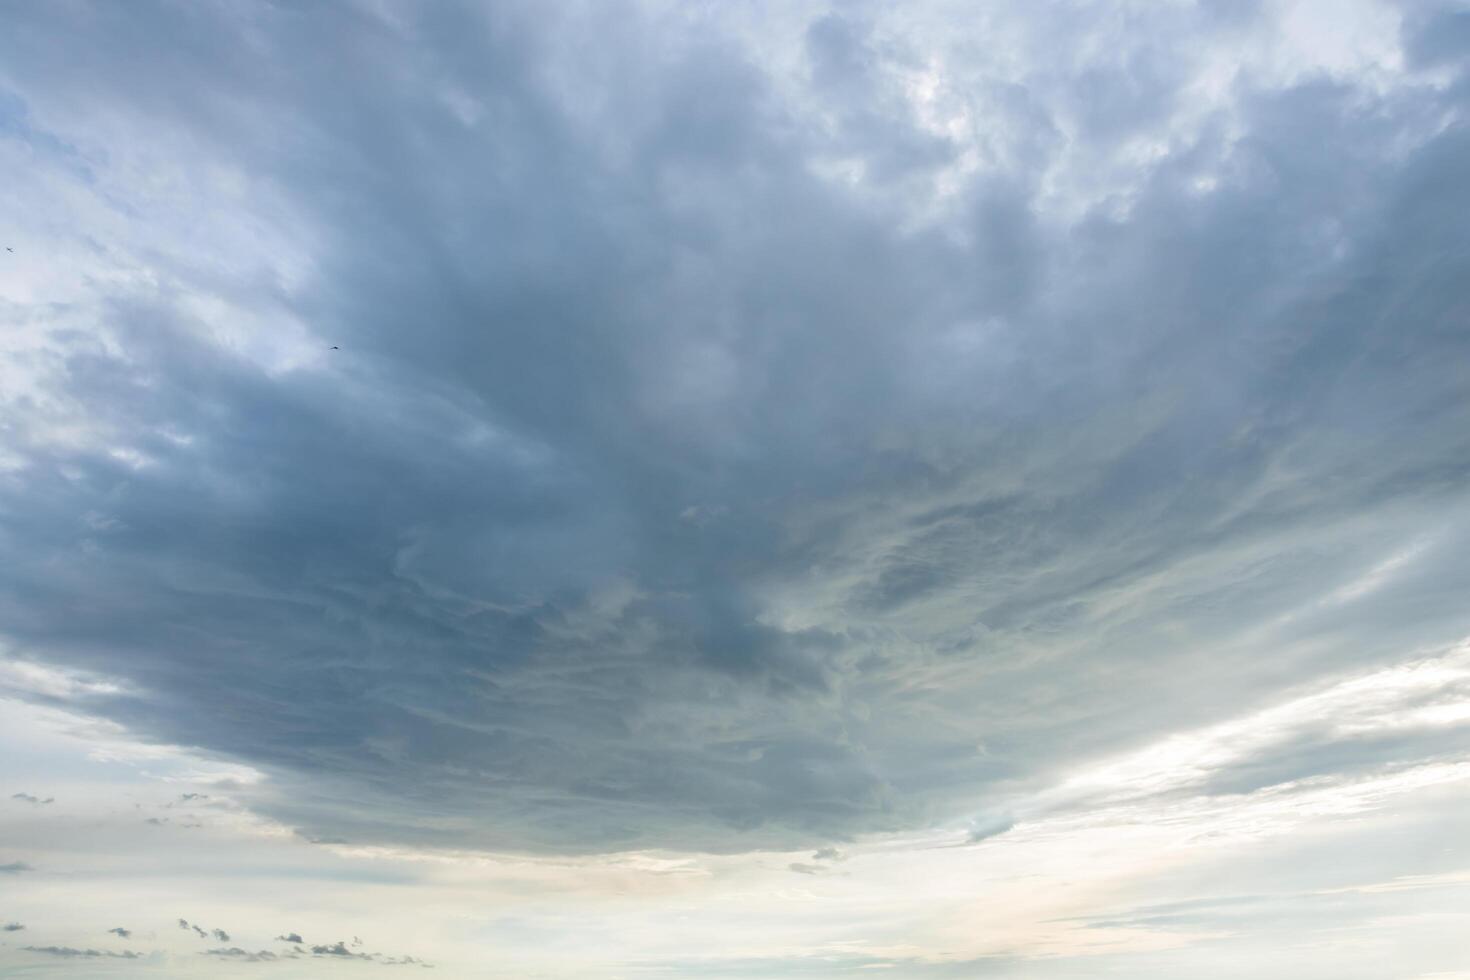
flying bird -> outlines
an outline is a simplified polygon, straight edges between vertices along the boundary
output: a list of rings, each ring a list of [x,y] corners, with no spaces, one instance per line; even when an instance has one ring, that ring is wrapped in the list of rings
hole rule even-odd
[[[334,350],[338,350],[341,349],[337,346],[333,346],[329,349]]]

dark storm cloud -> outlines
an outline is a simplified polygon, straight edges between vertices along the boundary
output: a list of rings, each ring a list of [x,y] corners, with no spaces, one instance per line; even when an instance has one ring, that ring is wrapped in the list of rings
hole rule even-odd
[[[0,42],[6,139],[26,139],[41,165],[76,174],[106,163],[48,128],[94,113],[112,138],[158,145],[187,169],[247,172],[311,245],[308,274],[248,276],[158,253],[147,285],[112,288],[94,311],[111,345],[60,330],[33,368],[53,400],[25,405],[3,432],[24,465],[0,483],[0,630],[25,657],[123,678],[133,693],[94,697],[95,707],[146,737],[199,747],[267,770],[278,793],[252,801],[312,838],[580,851],[625,847],[795,847],[972,811],[976,800],[1164,728],[1229,711],[1284,680],[1463,634],[1469,452],[1465,128],[1438,123],[1463,107],[1464,84],[1378,92],[1317,75],[1278,89],[1240,77],[1228,114],[1181,135],[1158,162],[1131,167],[1128,208],[1104,201],[1068,223],[1046,215],[1042,176],[1080,146],[1104,152],[1165,121],[1183,94],[1186,41],[1252,21],[1205,4],[1146,39],[1107,36],[1118,57],[1075,74],[967,82],[996,119],[989,169],[961,183],[928,230],[898,219],[963,153],[922,121],[899,80],[912,58],[856,15],[814,13],[804,30],[797,97],[730,33],[695,18],[680,28],[602,6],[552,18],[512,5],[401,10],[393,19],[328,3],[301,8],[34,6],[15,11]],[[340,348],[323,367],[271,372],[206,331],[190,295],[271,320],[299,320]],[[1337,614],[1284,618],[1416,537],[1429,535],[1413,594],[1385,591]],[[1458,64],[1450,30],[1429,16],[1404,43],[1423,64]],[[53,440],[58,403],[74,406],[98,443]],[[1073,18],[1057,44],[1086,48],[1107,25]],[[832,159],[862,163],[859,188],[818,176]],[[1250,629],[1281,621],[1266,655]]]

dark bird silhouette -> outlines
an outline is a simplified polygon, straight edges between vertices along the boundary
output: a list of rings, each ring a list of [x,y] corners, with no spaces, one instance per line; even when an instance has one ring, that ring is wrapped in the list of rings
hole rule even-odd
[[[333,350],[337,350],[341,349],[337,346],[334,346],[329,349]]]
[[[9,252],[13,253],[14,249],[10,247],[6,247],[6,251]]]

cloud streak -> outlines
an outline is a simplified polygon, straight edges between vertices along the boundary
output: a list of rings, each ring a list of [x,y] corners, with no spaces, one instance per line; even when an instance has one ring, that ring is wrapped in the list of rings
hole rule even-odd
[[[127,959],[141,959],[144,955],[133,951],[101,951],[90,948],[83,949],[72,947],[54,946],[30,946],[23,947],[24,951],[69,959],[77,958],[86,959],[102,959],[106,958]]]

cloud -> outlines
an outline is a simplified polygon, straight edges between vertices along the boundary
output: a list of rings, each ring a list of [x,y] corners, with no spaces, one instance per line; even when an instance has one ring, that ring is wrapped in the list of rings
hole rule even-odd
[[[365,954],[357,954],[348,949],[346,943],[341,941],[328,945],[314,945],[310,947],[312,954],[320,956],[357,957],[365,957]]]
[[[16,861],[3,864],[0,864],[0,874],[14,874],[35,870],[32,866],[24,862]]]
[[[394,956],[375,952],[354,952],[345,940],[331,944],[311,945],[310,950],[312,956],[319,956],[347,958],[375,962],[385,965],[413,965],[430,968],[433,964],[409,955]],[[360,939],[354,936],[350,946],[363,946]]]
[[[11,932],[21,931],[26,928],[23,923],[15,922],[9,922],[0,927],[0,931]]]
[[[51,945],[42,947],[32,946],[22,947],[25,951],[66,958],[105,958],[138,959],[143,958],[143,954],[133,951],[101,951],[89,948],[83,949]]]
[[[262,950],[252,953],[238,947],[231,947],[207,950],[204,955],[247,962],[271,962],[280,959],[278,955],[266,950]]]
[[[125,939],[131,938],[132,934],[130,930],[120,927],[116,927],[111,929],[107,930],[110,934],[114,934]]]
[[[275,938],[280,941],[299,945],[305,943],[299,933],[289,932],[278,936]]]
[[[45,805],[54,803],[54,798],[49,797],[44,799],[41,799],[33,795],[26,793],[14,793],[11,798],[35,805]]]
[[[376,961],[385,965],[403,965],[418,966],[424,968],[433,968],[434,964],[410,955],[396,956],[388,956],[381,954],[373,954]]]
[[[976,818],[971,821],[967,837],[967,842],[973,844],[1004,834],[1015,827],[1015,820],[1007,815],[995,814]]]
[[[1467,419],[1463,206],[1467,140],[1458,10],[1434,4],[1341,46],[1296,44],[1271,6],[1179,5],[1143,31],[1096,10],[1054,19],[1018,3],[957,24],[923,12],[795,10],[777,36],[736,9],[703,11],[675,32],[636,10],[545,19],[515,4],[387,13],[208,8],[181,25],[157,11],[83,17],[43,4],[19,12],[0,43],[13,128],[31,163],[19,200],[70,201],[64,221],[35,209],[16,217],[78,263],[77,284],[42,283],[12,313],[38,341],[17,355],[0,508],[7,558],[0,579],[7,684],[40,704],[81,704],[139,735],[244,762],[269,777],[240,799],[311,840],[573,854],[631,849],[795,850],[994,812],[1079,763],[1249,708],[1315,678],[1384,664],[1465,633]],[[1295,741],[1292,757],[1220,770],[1218,789],[1433,755],[1432,737]],[[125,37],[168,37],[142,65]]]

